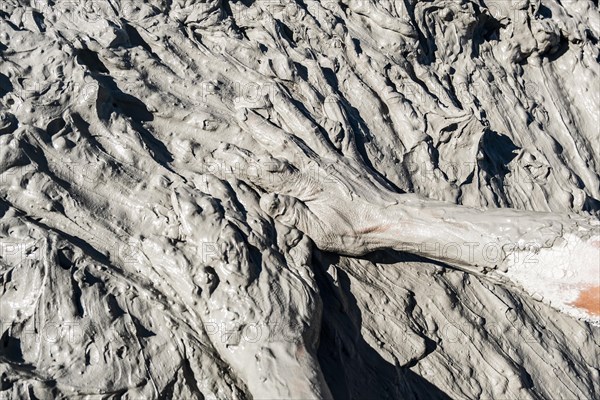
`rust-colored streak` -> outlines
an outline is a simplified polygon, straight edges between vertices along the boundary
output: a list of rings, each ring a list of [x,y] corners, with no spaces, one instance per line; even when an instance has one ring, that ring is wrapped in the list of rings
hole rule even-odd
[[[390,229],[389,225],[383,225],[381,226],[375,226],[363,229],[358,232],[359,234],[378,233],[385,232]]]
[[[588,288],[581,291],[577,300],[572,304],[576,307],[585,310],[589,313],[596,316],[600,316],[600,286],[593,286]]]

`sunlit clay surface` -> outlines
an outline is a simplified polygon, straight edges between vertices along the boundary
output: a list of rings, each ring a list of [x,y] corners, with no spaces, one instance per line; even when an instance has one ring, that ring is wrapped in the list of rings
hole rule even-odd
[[[394,400],[467,399],[600,399],[600,78],[600,15],[596,0],[332,0],[0,0],[0,399]]]

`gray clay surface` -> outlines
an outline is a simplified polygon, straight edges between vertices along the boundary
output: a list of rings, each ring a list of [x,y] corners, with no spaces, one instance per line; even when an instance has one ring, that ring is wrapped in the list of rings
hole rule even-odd
[[[596,0],[429,0],[204,0],[0,0],[0,399],[494,399],[600,399],[600,100],[599,61],[600,15]]]

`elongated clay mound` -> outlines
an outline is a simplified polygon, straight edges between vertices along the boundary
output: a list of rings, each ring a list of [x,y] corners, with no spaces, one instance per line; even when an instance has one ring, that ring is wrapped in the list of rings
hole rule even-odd
[[[1,0],[0,19],[0,399],[591,399],[600,397],[600,246],[599,15],[597,2],[586,0],[460,1],[160,0]]]

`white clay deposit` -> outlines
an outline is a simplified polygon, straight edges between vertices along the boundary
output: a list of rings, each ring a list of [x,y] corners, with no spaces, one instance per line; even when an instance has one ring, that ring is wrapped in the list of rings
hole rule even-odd
[[[9,399],[336,399],[408,399],[567,400],[600,398],[600,44],[600,12],[592,0],[79,0],[0,0],[0,400]]]

